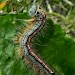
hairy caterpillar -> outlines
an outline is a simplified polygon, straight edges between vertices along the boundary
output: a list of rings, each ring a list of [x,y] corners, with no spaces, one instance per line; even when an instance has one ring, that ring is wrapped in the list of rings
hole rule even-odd
[[[35,51],[34,53],[32,49],[31,48],[31,44],[30,46],[31,41],[33,38],[33,36],[34,38],[36,34],[41,30],[44,25],[46,20],[46,16],[44,12],[40,10],[37,11],[37,9],[35,5],[33,6],[32,7],[29,12],[30,16],[34,17],[33,18],[31,21],[32,23],[31,24],[26,26],[26,28],[24,28],[22,35],[21,33],[19,39],[18,40],[20,47],[25,53],[25,58],[28,63],[34,66],[32,67],[36,70],[37,74],[44,75],[54,75],[55,73],[49,68],[48,67],[35,53]]]

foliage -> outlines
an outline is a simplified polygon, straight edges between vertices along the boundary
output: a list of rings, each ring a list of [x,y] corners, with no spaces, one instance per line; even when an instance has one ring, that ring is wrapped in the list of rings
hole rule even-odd
[[[56,75],[75,75],[75,44],[74,40],[75,36],[74,31],[75,31],[74,20],[75,9],[74,5],[72,5],[69,4],[63,0],[52,0],[49,2],[52,9],[50,10],[48,10],[47,6],[48,6],[46,0],[38,0],[39,4],[41,4],[42,3],[45,11],[49,13],[47,13],[47,19],[46,24],[41,31],[41,32],[36,35],[38,36],[35,36],[34,41],[32,41],[33,48],[35,49],[37,54],[55,71]],[[17,28],[18,28],[24,24],[25,24],[24,19],[29,19],[30,17],[28,13],[29,8],[32,6],[33,3],[34,5],[36,0],[34,0],[32,3],[32,0],[14,0],[10,0],[8,4],[4,7],[2,11],[3,11],[2,15],[0,15],[0,75],[34,75],[34,71],[26,64],[22,58],[19,58],[17,51],[17,46],[19,45],[14,44],[13,39],[15,36],[17,32]],[[75,1],[73,0],[71,0],[70,3],[72,2],[74,4]],[[2,3],[3,0],[1,0]],[[49,11],[53,10],[52,11],[52,12]],[[59,4],[62,3],[61,5]],[[69,0],[65,0],[67,1]],[[44,5],[45,3],[46,5]],[[62,10],[64,11],[61,11]],[[18,20],[19,19],[21,20]],[[72,32],[74,33],[71,33]]]

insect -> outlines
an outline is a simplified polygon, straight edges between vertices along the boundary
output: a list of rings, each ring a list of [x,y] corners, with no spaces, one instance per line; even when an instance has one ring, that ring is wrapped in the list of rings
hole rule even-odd
[[[30,16],[32,16],[32,19],[30,20],[31,24],[26,26],[25,28],[24,26],[23,33],[19,35],[18,44],[19,42],[20,49],[24,51],[25,55],[26,62],[32,65],[35,70],[37,74],[44,75],[54,75],[55,73],[40,59],[42,58],[39,58],[35,52],[31,49],[31,41],[40,30],[41,30],[45,23],[46,19],[46,15],[45,15],[44,11],[40,10],[42,9],[37,9],[36,5],[32,6],[32,7],[29,12]]]

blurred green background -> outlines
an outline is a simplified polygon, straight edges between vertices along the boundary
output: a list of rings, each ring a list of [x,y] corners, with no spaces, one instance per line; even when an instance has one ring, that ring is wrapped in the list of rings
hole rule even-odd
[[[32,45],[34,49],[35,49],[37,54],[42,58],[49,67],[51,67],[56,74],[57,75],[75,75],[75,40],[75,24],[74,20],[75,12],[75,1],[73,0],[67,1],[69,0],[38,0],[39,4],[42,4],[43,9],[46,11],[47,18],[46,23],[42,30],[35,36],[33,42],[32,40]],[[31,70],[32,68],[27,65],[27,64],[23,62],[23,59],[18,57],[17,48],[18,50],[18,45],[14,44],[13,39],[17,33],[18,32],[17,29],[25,24],[24,19],[26,20],[30,19],[30,17],[28,13],[28,11],[32,5],[36,3],[36,0],[10,0],[8,3],[2,10],[5,15],[0,15],[0,75],[33,75],[36,73],[32,70]],[[4,1],[5,0],[0,0],[0,2]],[[18,20],[19,19],[21,20]]]

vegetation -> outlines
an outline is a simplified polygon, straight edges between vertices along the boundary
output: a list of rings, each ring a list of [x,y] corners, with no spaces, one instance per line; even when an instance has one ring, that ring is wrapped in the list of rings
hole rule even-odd
[[[38,33],[36,37],[35,36],[33,43],[32,41],[33,48],[35,48],[37,54],[53,69],[56,74],[57,75],[75,75],[75,21],[74,23],[75,17],[74,19],[75,13],[75,1],[73,0],[38,0],[38,5],[39,3],[44,10],[45,10],[47,17],[46,25],[44,27],[40,33]],[[36,4],[36,0],[7,0],[8,1],[1,9],[1,6],[0,5],[1,10],[0,8],[0,75],[34,75],[34,71],[25,63],[23,58],[19,58],[18,53],[18,45],[17,45],[13,42],[13,38],[14,38],[18,31],[17,30],[18,28],[23,26],[23,25],[27,23],[23,20],[27,20],[31,18],[28,13],[29,10],[32,5]],[[5,3],[5,0],[1,0],[0,0],[1,4],[4,1]]]

